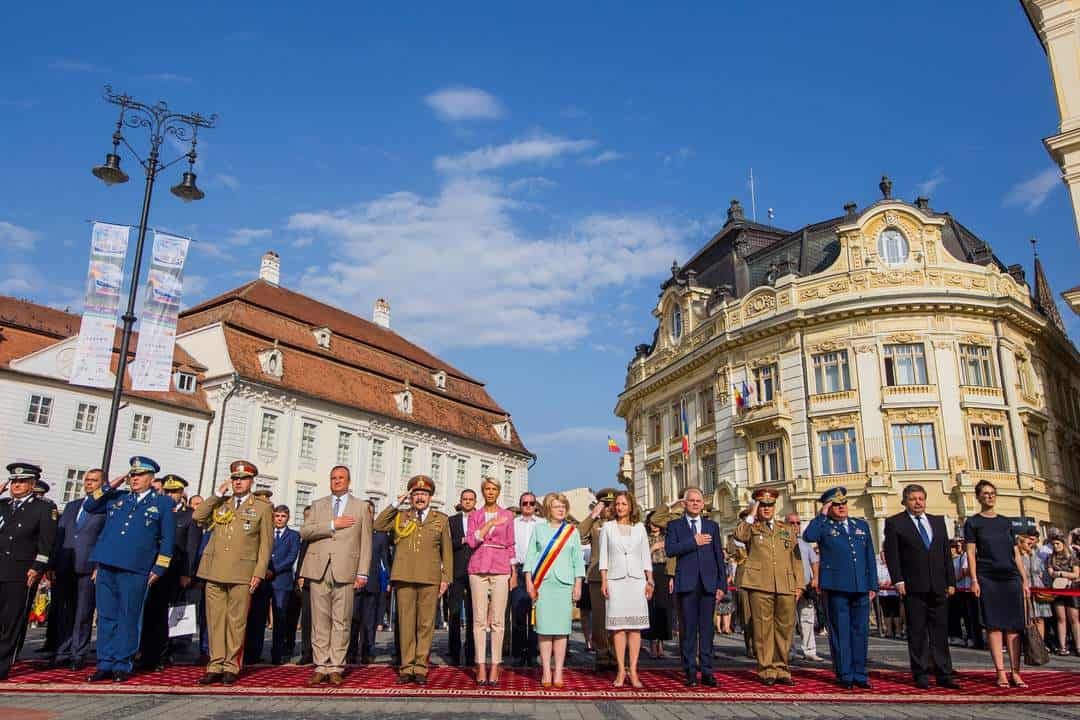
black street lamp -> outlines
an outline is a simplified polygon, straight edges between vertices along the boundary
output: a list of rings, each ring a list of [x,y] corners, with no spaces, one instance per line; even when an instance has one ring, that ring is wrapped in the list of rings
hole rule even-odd
[[[136,249],[126,313],[122,316],[123,330],[102,463],[105,478],[109,478],[109,470],[127,365],[127,355],[134,323],[136,319],[134,312],[151,197],[155,180],[158,173],[186,158],[189,168],[183,174],[181,182],[171,188],[171,193],[185,202],[202,199],[205,193],[196,186],[196,175],[193,169],[196,158],[197,133],[199,128],[214,128],[218,115],[205,117],[197,113],[187,114],[171,112],[164,100],[152,105],[144,104],[125,94],[116,94],[108,84],[104,92],[104,100],[120,107],[120,114],[112,137],[113,149],[106,156],[105,163],[92,169],[92,174],[109,186],[127,182],[129,177],[120,167],[119,147],[121,142],[143,167],[146,176]],[[123,133],[124,128],[149,131],[150,152],[145,161],[129,144]],[[162,163],[159,158],[160,147],[166,136],[171,136],[181,143],[190,142],[190,150],[167,163]]]

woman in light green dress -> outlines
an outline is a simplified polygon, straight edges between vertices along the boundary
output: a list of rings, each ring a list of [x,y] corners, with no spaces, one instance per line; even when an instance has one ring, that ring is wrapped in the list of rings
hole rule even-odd
[[[544,514],[548,522],[537,524],[529,541],[524,564],[524,571],[527,591],[534,601],[535,622],[543,671],[542,678],[543,687],[563,688],[563,671],[568,639],[571,629],[574,603],[580,599],[582,584],[585,573],[582,550],[578,532],[574,530],[537,588],[533,582],[533,573],[542,554],[555,534],[566,519],[569,506],[567,498],[562,493],[549,493],[544,500]]]

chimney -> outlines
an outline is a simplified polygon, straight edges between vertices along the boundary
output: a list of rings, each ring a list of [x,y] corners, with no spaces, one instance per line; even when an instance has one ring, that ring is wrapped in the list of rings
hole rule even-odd
[[[390,330],[390,305],[384,298],[380,298],[375,301],[373,316],[373,321],[376,325]]]
[[[280,257],[275,251],[269,251],[262,255],[259,276],[259,278],[275,286],[279,286],[280,276]]]

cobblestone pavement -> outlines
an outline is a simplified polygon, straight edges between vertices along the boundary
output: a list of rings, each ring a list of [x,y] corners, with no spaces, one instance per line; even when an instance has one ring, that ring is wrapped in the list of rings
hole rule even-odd
[[[517,701],[499,700],[450,700],[441,698],[435,707],[430,699],[291,698],[287,697],[243,698],[157,695],[57,695],[5,693],[0,684],[0,720],[58,720],[94,718],[212,720],[286,720],[366,718],[385,720],[432,720],[473,715],[489,720],[723,720],[747,718],[824,719],[840,718],[929,720],[939,718],[978,718],[984,720],[1080,720],[1080,706],[1058,706],[1038,704],[958,705],[905,703],[901,704],[737,703],[669,703]],[[908,661],[905,642],[872,638],[870,652],[874,669],[905,669]],[[745,666],[753,662],[744,657],[741,638],[717,636],[717,668]],[[958,669],[987,669],[990,665],[988,653],[953,647],[953,657]],[[591,661],[578,632],[572,642],[571,664],[581,666]],[[1054,657],[1047,669],[1080,672],[1080,657]],[[643,665],[676,665],[676,645],[667,643],[668,660],[643,659]],[[382,633],[378,643],[379,661],[389,662],[391,635]],[[34,652],[43,637],[40,631],[33,632],[22,657],[42,657]],[[442,662],[437,653],[445,648],[445,631],[436,634],[434,662]],[[822,637],[817,644],[822,657],[828,658],[828,643]],[[825,663],[806,663],[821,668]]]

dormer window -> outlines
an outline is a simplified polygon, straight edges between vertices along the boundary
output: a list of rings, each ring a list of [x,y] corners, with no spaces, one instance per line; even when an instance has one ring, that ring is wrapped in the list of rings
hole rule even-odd
[[[263,373],[277,379],[281,379],[283,375],[283,355],[279,349],[275,348],[263,351],[258,354],[261,369]]]
[[[910,247],[907,239],[899,229],[890,227],[882,231],[878,238],[878,254],[887,265],[892,266],[900,265],[908,261]]]
[[[505,443],[511,442],[512,434],[511,424],[508,418],[507,420],[494,424],[494,429],[501,440]]]
[[[332,332],[329,328],[323,327],[313,331],[314,338],[318,346],[325,349],[330,349]]]
[[[394,398],[399,412],[407,415],[411,415],[413,411],[413,396],[411,390],[407,388],[404,390],[395,394]]]
[[[196,388],[196,377],[194,374],[180,371],[177,375],[175,382],[177,391],[190,394],[195,392]]]
[[[440,390],[445,390],[446,388],[447,376],[445,371],[439,370],[431,374],[436,388]]]
[[[683,333],[683,319],[681,309],[677,306],[671,311],[670,320],[670,333],[672,341],[678,343]]]

